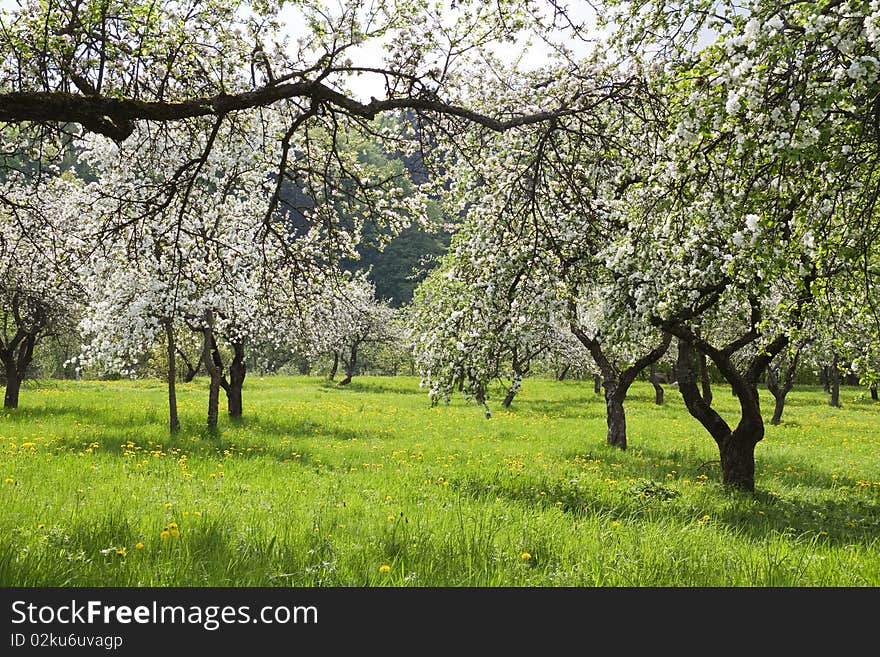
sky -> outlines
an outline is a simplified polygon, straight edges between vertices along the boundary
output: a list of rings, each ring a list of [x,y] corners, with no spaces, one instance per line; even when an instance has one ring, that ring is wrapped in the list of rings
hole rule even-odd
[[[494,54],[509,65],[519,56],[521,66],[537,68],[546,64],[550,60],[551,50],[540,38],[533,38],[531,46],[527,48],[525,37],[515,45],[507,44],[493,49]],[[384,94],[384,78],[377,74],[364,74],[360,76],[352,76],[347,82],[353,96],[363,102],[368,102],[371,97],[381,98]],[[368,44],[350,49],[348,55],[356,65],[367,67],[381,67],[384,53],[380,42],[374,41]],[[291,38],[292,43],[306,35],[302,19],[296,8],[288,3],[282,10],[280,18]],[[571,12],[574,19],[595,25],[595,13],[587,2],[573,2]],[[588,46],[582,42],[572,40],[569,45],[577,52],[586,53]]]
[[[524,40],[514,45],[507,44],[494,49],[494,54],[506,63],[512,63],[519,57],[519,66],[527,68],[544,66],[550,59],[551,49],[538,37],[533,37],[531,46],[527,48]],[[380,74],[366,74],[350,77],[347,82],[351,95],[363,102],[368,102],[371,97],[384,97],[384,79]],[[376,41],[352,49],[347,53],[356,65],[367,67],[381,67],[384,53],[381,43]],[[285,3],[279,17],[292,44],[296,44],[297,40],[306,36],[304,22],[293,3]],[[595,11],[587,0],[570,0],[567,4],[573,20],[589,25],[595,26]],[[586,55],[590,46],[581,41],[572,39],[567,43],[577,55]],[[0,0],[0,10],[15,9],[19,3],[15,0]],[[328,7],[337,7],[349,5],[343,0],[327,2]],[[593,27],[590,33],[601,36],[597,28]]]

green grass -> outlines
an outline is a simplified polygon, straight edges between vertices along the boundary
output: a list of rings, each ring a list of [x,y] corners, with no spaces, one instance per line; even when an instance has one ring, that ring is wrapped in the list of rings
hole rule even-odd
[[[245,385],[245,420],[235,425],[224,418],[217,433],[203,431],[206,396],[204,381],[180,386],[181,432],[170,438],[166,429],[165,389],[160,382],[48,382],[23,389],[20,409],[0,416],[0,582],[4,586],[823,586],[880,586],[880,406],[855,389],[844,389],[841,409],[831,408],[820,389],[793,390],[781,426],[771,427],[757,449],[756,495],[729,493],[720,486],[716,446],[669,388],[665,406],[654,406],[651,386],[637,382],[627,404],[630,449],[625,452],[605,446],[604,406],[589,382],[527,381],[510,411],[496,408],[492,419],[464,400],[433,408],[414,378],[361,377],[344,389],[312,377],[250,377]],[[716,401],[729,413],[736,407],[728,389],[715,387]]]

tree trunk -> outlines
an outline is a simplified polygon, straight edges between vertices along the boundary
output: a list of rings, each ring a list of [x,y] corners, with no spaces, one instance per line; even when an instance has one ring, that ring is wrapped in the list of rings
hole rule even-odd
[[[870,386],[870,394],[871,398],[874,402],[878,400],[878,385],[875,383]]]
[[[649,370],[649,380],[654,388],[655,392],[655,405],[663,405],[664,401],[664,390],[658,381],[657,374],[653,366]]]
[[[593,374],[594,384],[594,393],[599,394],[601,391],[602,382],[602,378],[600,374]]]
[[[219,410],[220,382],[220,377],[215,375],[214,371],[209,372],[210,377],[208,402],[207,423],[208,428],[214,429],[218,426]]]
[[[770,421],[770,425],[779,425],[784,408],[785,395],[782,391],[776,370],[771,364],[767,371],[767,388],[774,398],[775,402],[773,415]]]
[[[659,345],[636,360],[632,365],[621,371],[617,368],[603,351],[600,340],[589,336],[573,321],[570,328],[579,341],[588,349],[594,362],[602,373],[602,385],[605,390],[607,430],[607,443],[623,449],[627,447],[625,412],[623,405],[629,388],[642,371],[655,363],[668,349],[672,335],[664,333]]]
[[[505,408],[509,408],[517,392],[512,387],[508,390],[505,397],[502,402],[502,406]]]
[[[512,351],[512,356],[511,367],[513,371],[513,378],[512,383],[502,403],[503,408],[509,408],[513,400],[521,387],[523,377],[528,375],[530,369],[529,362],[530,358],[526,357],[525,366],[519,356],[519,351],[515,345]]]
[[[181,378],[184,383],[189,383],[193,381],[198,372],[201,362],[199,359],[195,364],[191,363],[185,353],[181,349],[176,349],[176,353],[180,358],[186,368],[186,371]],[[169,360],[170,358],[170,350],[169,352]]]
[[[563,381],[566,377],[569,371],[571,366],[570,364],[565,364],[562,368],[558,373],[556,377],[557,381]]]
[[[333,359],[333,363],[328,376],[328,380],[333,381],[337,373],[339,364],[339,352],[334,350]]]
[[[352,380],[356,367],[358,352],[358,347],[356,344],[351,347],[350,358],[342,358],[345,369],[346,377],[337,385],[341,386],[348,385]]]
[[[713,398],[711,386],[711,381],[709,375],[709,369],[706,354],[700,354],[699,360],[700,368],[700,372],[701,390],[703,399],[706,404],[711,404]]]
[[[742,377],[735,375],[730,363],[726,362],[722,371],[726,378],[732,379],[731,384],[740,402],[741,414],[740,422],[733,432],[721,416],[705,402],[698,387],[696,371],[699,365],[694,347],[684,340],[679,338],[678,373],[680,391],[690,414],[704,426],[716,442],[719,450],[723,484],[732,488],[750,492],[754,492],[754,449],[764,434],[764,425],[761,417],[757,387]]]
[[[490,419],[492,415],[491,411],[486,402],[486,393],[485,389],[481,387],[476,391],[475,396],[476,400],[483,408],[486,419]]]
[[[164,322],[165,328],[167,347],[168,369],[168,385],[169,423],[169,431],[173,433],[179,430],[180,426],[177,404],[176,391],[176,380],[177,376],[176,367],[176,341],[172,322],[170,319]]]
[[[504,399],[502,402],[502,406],[505,408],[509,408],[518,391],[521,387],[522,379],[518,376],[513,379],[512,384],[508,390]]]
[[[246,376],[246,369],[244,343],[240,342],[233,342],[232,345],[234,355],[229,367],[229,384],[226,390],[228,406],[228,413],[231,418],[241,418],[243,414],[242,390],[244,381]]]
[[[206,323],[203,329],[203,355],[202,359],[209,376],[209,387],[207,421],[208,428],[213,429],[217,427],[219,414],[219,399],[223,376],[221,368],[217,364],[218,357],[215,340],[213,334],[213,313],[209,310],[206,314]]]
[[[33,358],[33,354],[37,339],[36,334],[29,334],[17,333],[13,339],[12,344],[6,347],[2,355],[2,360],[6,375],[6,386],[4,398],[4,408],[12,410],[18,407],[20,391],[21,386]]]
[[[834,354],[831,366],[829,367],[830,391],[831,397],[829,402],[832,407],[840,407],[840,372],[838,366],[838,358],[837,354]]]
[[[725,486],[748,492],[755,492],[755,462],[754,453],[756,445],[763,437],[763,424],[759,429],[753,426],[738,428],[731,433],[728,439],[719,444],[719,449],[722,473],[722,482]]]
[[[804,347],[812,341],[802,341],[793,355],[788,357],[785,368],[781,371],[783,375],[780,381],[779,374],[780,368],[769,365],[767,371],[767,386],[775,400],[774,412],[770,421],[770,425],[778,425],[781,420],[787,395],[792,390],[801,352]]]
[[[626,394],[626,389],[618,384],[610,383],[606,378],[605,385],[606,415],[607,425],[607,434],[606,438],[607,444],[625,450],[627,446],[626,419],[625,415],[624,402]]]
[[[771,426],[780,424],[782,415],[784,411],[785,399],[785,394],[780,394],[778,395],[774,395],[774,411],[770,421]]]
[[[4,401],[4,409],[16,409],[18,406],[20,389],[22,381],[14,365],[12,368],[6,367],[6,385]]]

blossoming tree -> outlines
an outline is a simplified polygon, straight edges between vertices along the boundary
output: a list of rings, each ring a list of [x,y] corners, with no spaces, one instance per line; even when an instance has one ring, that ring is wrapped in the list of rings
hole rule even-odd
[[[56,168],[53,178],[45,178],[35,185],[23,172],[7,172],[0,187],[0,194],[5,200],[0,216],[0,358],[4,369],[6,388],[3,407],[10,409],[18,408],[20,390],[39,344],[50,337],[73,332],[79,311],[78,256],[83,247],[78,229],[80,188],[72,179],[59,173]]]
[[[874,173],[877,157],[873,99],[877,76],[875,16],[867,3],[849,2],[779,4],[768,2],[747,3],[746,11],[730,3],[683,3],[674,14],[662,3],[628,4],[626,38],[618,42],[631,49],[651,39],[661,65],[644,65],[649,85],[669,99],[665,109],[669,135],[658,147],[642,184],[631,187],[629,201],[636,210],[607,265],[617,273],[618,293],[628,297],[646,320],[679,338],[680,388],[690,411],[718,444],[724,483],[738,489],[754,490],[754,449],[765,433],[756,386],[771,361],[790,345],[815,310],[818,291],[832,278],[847,277],[865,287],[871,274],[864,264],[873,261],[878,180]],[[730,384],[740,403],[740,420],[732,427],[698,395],[691,375],[696,351],[707,355]],[[696,325],[727,302],[738,307],[743,330],[731,340],[719,342],[697,334]],[[717,34],[713,44],[702,49],[680,37],[688,28],[710,27]],[[747,348],[751,357],[736,359]]]

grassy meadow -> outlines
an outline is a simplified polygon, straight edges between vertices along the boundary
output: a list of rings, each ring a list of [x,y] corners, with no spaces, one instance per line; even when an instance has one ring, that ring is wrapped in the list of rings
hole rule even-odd
[[[413,377],[359,377],[345,389],[314,377],[249,377],[245,384],[245,419],[236,425],[223,418],[218,433],[204,431],[207,384],[198,380],[178,388],[183,429],[173,437],[167,433],[165,385],[158,381],[43,382],[23,388],[20,409],[0,415],[0,586],[571,586],[604,587],[879,586],[880,576],[880,404],[872,403],[863,389],[843,388],[841,408],[831,408],[822,389],[798,387],[790,394],[782,425],[771,427],[757,449],[756,495],[732,494],[721,489],[715,443],[686,411],[677,390],[667,389],[665,406],[655,406],[650,384],[636,383],[627,402],[630,449],[625,452],[605,446],[604,402],[588,382],[527,380],[510,410],[500,409],[496,390],[491,420],[478,407],[461,399],[433,408]],[[731,412],[737,407],[728,388],[715,386],[716,403]],[[763,400],[766,415],[772,410],[769,394]]]

